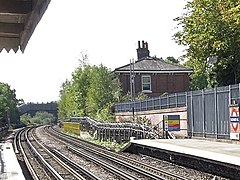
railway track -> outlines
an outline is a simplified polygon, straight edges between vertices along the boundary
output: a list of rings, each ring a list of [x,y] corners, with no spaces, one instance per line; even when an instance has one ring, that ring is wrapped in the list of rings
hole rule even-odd
[[[66,135],[55,130],[48,126],[48,133],[50,134],[58,140],[59,140],[67,146],[69,151],[71,151],[80,156],[82,156],[87,159],[96,163],[110,171],[114,170],[119,172],[112,172],[118,174],[123,179],[181,179],[186,179],[186,177],[182,177],[180,176],[149,165],[143,163],[113,152],[107,150],[101,147],[99,147],[94,144]]]
[[[98,180],[99,179],[90,172],[85,170],[85,171],[75,163],[71,160],[63,155],[60,155],[60,153],[55,152],[55,154],[42,145],[37,139],[34,134],[34,129],[26,129],[19,133],[19,140],[16,144],[16,148],[18,146],[27,165],[29,171],[33,178],[34,179],[57,179],[61,180],[66,179],[94,179]]]
[[[27,168],[32,178],[32,179],[36,180],[43,179],[51,179],[50,177],[42,167],[30,148],[26,139],[26,135],[25,135],[29,130],[29,128],[27,128],[20,130],[20,131],[16,136],[14,140],[15,144],[15,152],[17,152],[20,154],[17,156],[21,156],[26,165]],[[26,172],[25,173],[26,175]]]
[[[158,179],[196,179],[207,179],[200,176],[188,175],[189,171],[182,172],[172,166],[169,170],[166,165],[155,167],[155,161],[153,166],[142,158],[138,158],[126,153],[115,153],[95,144],[67,135],[55,130],[49,126],[35,128],[28,128],[16,133],[16,140],[14,140],[14,148],[16,154],[26,161],[28,169],[29,169],[32,179],[94,179],[92,180],[109,179],[139,180]],[[161,168],[164,167],[166,171]]]

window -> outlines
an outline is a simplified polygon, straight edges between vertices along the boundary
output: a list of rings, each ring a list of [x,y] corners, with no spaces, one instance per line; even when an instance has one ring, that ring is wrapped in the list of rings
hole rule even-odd
[[[142,76],[142,90],[143,92],[147,92],[151,93],[152,92],[151,89],[151,76],[149,75],[146,75]]]

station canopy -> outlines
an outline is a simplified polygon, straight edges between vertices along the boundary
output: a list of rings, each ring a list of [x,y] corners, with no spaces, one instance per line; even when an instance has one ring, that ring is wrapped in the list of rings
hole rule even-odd
[[[8,53],[12,49],[15,53],[19,49],[24,52],[28,42],[32,35],[38,23],[41,19],[47,8],[51,0],[0,0],[0,53],[4,48]]]

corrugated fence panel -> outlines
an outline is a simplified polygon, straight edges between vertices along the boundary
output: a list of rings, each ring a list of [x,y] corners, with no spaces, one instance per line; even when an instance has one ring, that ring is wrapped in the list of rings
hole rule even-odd
[[[227,87],[219,87],[221,88],[217,88],[217,116],[217,123],[216,123],[218,128],[217,131],[218,136],[226,136],[228,137],[230,132],[229,131],[229,107],[228,109],[229,103],[229,88]]]
[[[215,136],[216,127],[215,124],[216,120],[215,105],[215,98],[214,93],[215,93],[214,89],[204,90],[204,106],[205,124],[205,136],[208,137]]]
[[[193,135],[193,115],[192,100],[192,92],[187,92],[187,111],[188,127],[188,135],[191,136]]]
[[[194,113],[193,114],[193,129],[194,135],[200,135],[200,137],[203,133],[203,109],[204,111],[202,104],[202,92],[200,91],[194,91],[193,94],[193,101],[192,99]]]

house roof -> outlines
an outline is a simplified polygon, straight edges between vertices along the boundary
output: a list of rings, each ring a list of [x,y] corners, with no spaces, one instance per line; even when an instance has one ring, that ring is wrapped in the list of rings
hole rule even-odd
[[[166,62],[164,60],[150,57],[136,61],[134,64],[134,71],[137,73],[190,73],[194,71],[190,68],[179,65]],[[127,64],[127,65],[117,68],[113,71],[116,73],[129,73],[130,71],[130,64]]]
[[[28,42],[36,27],[38,23],[41,19],[47,8],[51,0],[0,0],[0,52],[5,48],[9,52],[12,48],[16,53],[20,47],[21,52],[24,52]]]

